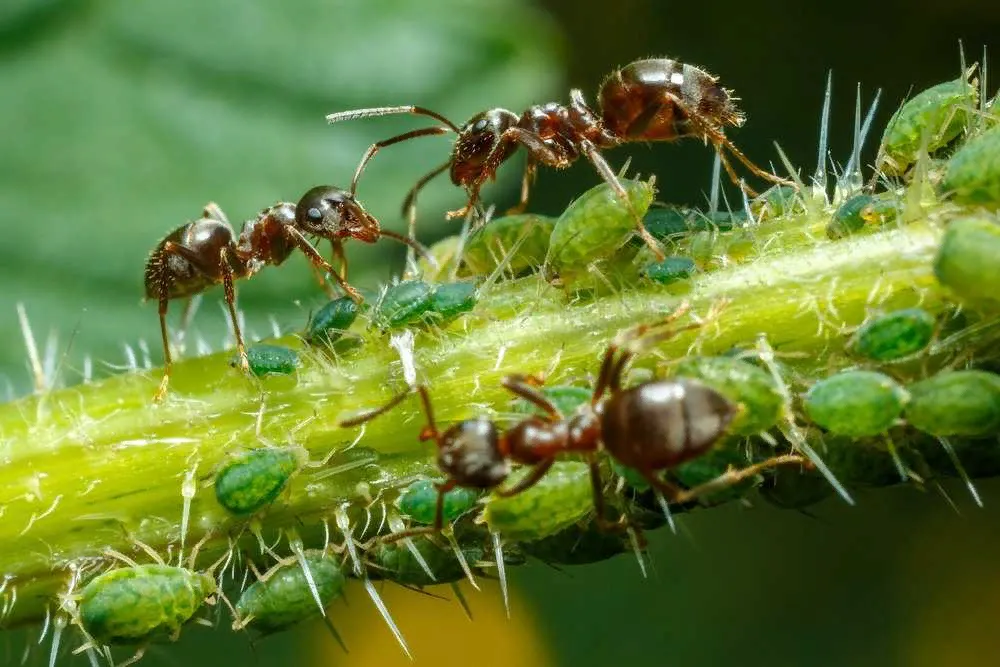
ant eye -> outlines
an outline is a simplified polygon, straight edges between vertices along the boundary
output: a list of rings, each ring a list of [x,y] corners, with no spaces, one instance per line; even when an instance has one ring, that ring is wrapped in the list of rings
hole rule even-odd
[[[488,123],[487,119],[483,118],[475,123],[472,128],[472,131],[476,132],[480,132],[484,131],[487,127]]]
[[[310,220],[317,221],[321,221],[323,216],[322,217],[322,212],[319,208],[315,207],[308,208],[307,214]]]

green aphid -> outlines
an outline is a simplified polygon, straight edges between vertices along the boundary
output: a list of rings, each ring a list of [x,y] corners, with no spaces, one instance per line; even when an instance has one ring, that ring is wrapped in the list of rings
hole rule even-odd
[[[864,486],[873,487],[882,487],[900,484],[901,478],[896,457],[881,443],[871,442],[859,447],[857,441],[848,436],[827,434],[823,439],[822,457],[834,476],[850,487]],[[907,460],[909,451],[906,447],[897,452],[904,466],[910,466],[912,462]]]
[[[991,129],[969,140],[949,159],[944,177],[939,186],[939,191],[956,203],[968,205],[979,205],[995,209],[1000,208],[1000,126]]]
[[[664,207],[656,206],[649,209],[643,219],[644,225],[651,235],[659,241],[668,243],[673,242],[697,230],[697,226],[694,222],[694,216],[692,210],[673,207]],[[641,238],[634,237],[630,240],[630,244],[636,247],[642,247],[644,243]]]
[[[347,331],[355,321],[359,313],[358,303],[346,296],[331,301],[318,310],[312,317],[307,328],[304,338],[310,345],[331,345],[339,340]]]
[[[727,433],[738,436],[753,435],[772,428],[780,419],[784,406],[783,396],[772,375],[765,370],[741,359],[724,356],[709,357],[688,357],[675,366],[673,374],[677,376],[695,378],[740,406],[740,413],[732,420]]]
[[[410,518],[413,522],[427,525],[434,524],[438,491],[433,480],[422,479],[411,483],[398,497],[396,503],[400,513]],[[446,524],[451,523],[477,506],[480,494],[478,490],[461,487],[456,487],[444,494],[443,503],[443,518]]]
[[[796,187],[785,185],[775,185],[753,200],[750,205],[752,212],[759,221],[777,218],[797,212],[805,210],[804,202],[799,195]]]
[[[280,493],[290,478],[300,468],[300,455],[296,449],[279,447],[264,447],[247,452],[226,463],[216,475],[214,484],[217,501],[229,512],[239,516],[244,516],[252,514],[272,503]]]
[[[1000,302],[1000,223],[989,217],[968,217],[952,220],[949,224],[934,262],[934,271],[938,281],[963,300]]]
[[[561,461],[556,463],[542,479],[528,490],[508,498],[502,498],[494,494],[487,497],[483,517],[491,532],[498,532],[506,539],[517,541],[537,540],[554,534],[587,517],[594,510],[589,466],[585,463],[576,461]],[[529,467],[522,467],[510,476],[505,486],[514,485],[533,470]]]
[[[909,393],[894,380],[885,374],[873,371],[853,370],[839,373],[815,383],[805,395],[803,403],[806,414],[815,424],[832,433],[856,437],[872,436],[884,433],[898,420],[909,399]]]
[[[416,280],[400,282],[387,288],[381,300],[378,304],[374,319],[382,327],[388,329],[400,328],[418,321],[430,307],[435,288],[426,282]]]
[[[592,262],[613,257],[617,254],[636,231],[636,221],[628,206],[621,202],[608,184],[603,183],[587,191],[569,205],[558,219],[551,233],[546,262],[557,274],[564,275],[575,272],[585,272]],[[655,189],[651,183],[637,180],[622,180],[635,213],[642,218],[653,201]]]
[[[79,606],[80,622],[86,632],[97,642],[104,645],[141,643],[159,640],[176,640],[183,625],[189,621],[216,591],[216,583],[209,574],[195,572],[184,568],[159,564],[147,564],[120,568],[103,573],[89,582],[81,592]]]
[[[852,351],[859,356],[875,361],[884,362],[902,359],[924,350],[930,343],[933,337],[936,323],[933,315],[920,308],[909,308],[888,313],[868,321],[857,330],[849,344]]]
[[[593,521],[584,526],[572,526],[542,539],[521,543],[520,548],[526,554],[552,565],[580,565],[600,562],[611,558],[626,551],[627,544],[622,533],[600,529]]]
[[[280,346],[268,344],[257,344],[248,347],[246,351],[250,372],[257,377],[263,377],[271,375],[289,375],[297,369],[300,363],[298,355],[294,350]],[[230,365],[235,366],[239,364],[239,356],[234,356],[230,361]]]
[[[886,193],[872,195],[861,193],[851,197],[842,204],[833,215],[827,226],[827,235],[833,239],[839,239],[867,229],[874,230],[896,221],[901,212],[901,205],[892,194]]]
[[[834,493],[833,486],[818,472],[803,471],[779,466],[769,473],[764,482],[759,488],[760,495],[768,502],[783,509],[803,509],[820,502]]]
[[[649,264],[640,271],[641,275],[659,284],[668,285],[688,279],[696,270],[695,262],[687,257],[670,256],[661,261]]]
[[[979,436],[1000,434],[1000,375],[973,369],[940,373],[930,378],[916,382],[908,386],[911,398],[905,413],[906,421],[916,429],[935,436]]]
[[[506,260],[506,271],[518,275],[536,269],[544,262],[549,246],[549,241],[556,223],[556,218],[534,214],[522,214],[498,218],[481,227],[468,238],[463,255],[463,262],[473,274],[485,275],[490,273]]]
[[[430,578],[409,548],[401,542],[379,543],[367,553],[372,566],[371,570],[373,574],[406,586],[422,587],[459,581],[465,578],[466,574],[454,550],[446,544],[439,544],[427,536],[409,538],[435,577]],[[484,559],[484,550],[476,547],[464,547],[461,552],[470,566]]]
[[[976,79],[968,80],[971,70],[964,77],[936,85],[918,94],[908,101],[892,116],[884,132],[877,161],[878,169],[888,175],[901,175],[916,161],[923,147],[931,154],[947,145],[966,129],[978,105],[978,87]]]
[[[730,469],[745,468],[749,462],[740,447],[716,447],[702,455],[670,470],[670,476],[688,488],[692,488],[715,479]],[[741,483],[727,487],[705,497],[710,504],[743,498],[758,482],[752,478]]]
[[[423,316],[425,321],[440,324],[446,323],[462,314],[469,312],[477,305],[477,288],[475,283],[471,281],[459,281],[437,285],[432,293],[428,307]]]
[[[300,562],[296,561],[281,565],[266,574],[263,579],[252,584],[243,591],[235,605],[237,616],[232,629],[251,628],[263,634],[278,632],[301,622],[321,615],[321,611],[310,587],[309,582]],[[345,578],[339,564],[339,558],[316,551],[304,551],[304,558],[324,609],[342,594]]]
[[[564,416],[572,416],[580,406],[592,399],[593,392],[590,388],[567,385],[554,385],[540,388],[540,392],[553,403]],[[517,399],[511,403],[512,411],[518,414],[533,414],[542,415],[546,414],[541,408],[523,399]]]

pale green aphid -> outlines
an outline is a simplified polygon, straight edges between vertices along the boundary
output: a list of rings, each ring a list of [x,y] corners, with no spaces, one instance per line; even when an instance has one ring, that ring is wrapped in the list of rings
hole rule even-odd
[[[235,605],[237,617],[233,625],[233,629],[251,628],[263,634],[273,633],[322,614],[323,610],[318,605],[301,562],[296,561],[279,565],[243,591]],[[303,560],[309,571],[324,609],[341,595],[345,581],[338,557],[317,551],[305,551]]]
[[[849,198],[841,205],[833,215],[826,229],[828,237],[835,239],[841,238],[867,230],[876,231],[888,224],[895,222],[902,212],[902,206],[893,193],[882,193],[875,195],[860,193]]]
[[[379,543],[367,554],[373,566],[370,571],[375,575],[403,585],[421,587],[460,581],[467,576],[461,562],[453,549],[445,544],[438,544],[431,538],[424,536],[410,538],[415,548],[421,555],[435,578],[430,578],[413,553],[401,543]],[[467,563],[474,563],[484,560],[484,549],[480,547],[466,547],[461,550]]]
[[[575,461],[561,461],[555,463],[546,475],[536,484],[527,490],[511,497],[503,498],[493,494],[486,498],[483,519],[492,533],[499,533],[506,539],[516,541],[536,540],[556,533],[582,520],[594,510],[589,467],[586,463]],[[515,484],[531,471],[531,467],[524,467],[512,473],[504,487]]]
[[[396,501],[396,505],[402,514],[408,517],[414,522],[429,525],[434,523],[438,493],[435,483],[431,480],[423,479],[411,483],[399,496]],[[475,508],[480,496],[478,490],[461,487],[456,487],[444,494],[443,503],[443,517],[445,522],[449,523]]]
[[[257,377],[264,377],[270,375],[288,375],[294,372],[300,364],[298,355],[294,350],[282,346],[267,344],[257,344],[248,347],[246,351],[250,372]],[[230,364],[234,365],[238,364],[238,358],[234,358]]]
[[[586,272],[588,266],[593,262],[614,257],[636,231],[636,221],[628,206],[618,198],[611,186],[603,183],[588,190],[570,204],[558,219],[551,233],[546,263],[554,273],[564,278],[574,274]],[[621,183],[629,194],[629,199],[635,212],[640,218],[645,214],[654,198],[655,190],[651,182],[623,179]]]
[[[875,361],[884,362],[902,359],[922,351],[929,345],[933,337],[936,323],[933,315],[920,308],[910,308],[887,313],[864,323],[854,335],[849,346],[856,355]]]
[[[301,455],[297,449],[284,447],[264,447],[249,451],[227,462],[216,475],[214,485],[216,497],[220,505],[233,514],[240,516],[251,515],[273,502],[281,492],[289,479],[301,466]]]
[[[556,223],[556,218],[534,214],[522,214],[498,218],[481,227],[468,238],[462,260],[472,273],[479,275],[489,274],[506,261],[506,270],[516,275],[537,268],[544,262],[549,246],[549,240]]]
[[[921,92],[902,105],[891,118],[884,131],[876,166],[887,175],[901,175],[912,164],[916,162],[922,147],[931,153],[945,146],[965,130],[978,106],[978,88],[976,79],[968,80],[974,69],[970,69],[962,78],[936,85]]]
[[[807,416],[816,424],[831,433],[855,437],[873,436],[884,433],[896,423],[909,400],[909,395],[905,389],[889,376],[879,372],[855,370],[842,372],[815,383],[805,395],[803,405]]]
[[[955,219],[949,223],[934,263],[934,271],[938,280],[962,300],[1000,302],[1000,222],[990,216],[974,216]]]
[[[81,591],[79,606],[79,619],[84,630],[99,644],[132,644],[165,639],[176,640],[183,625],[187,623],[216,591],[216,583],[210,575],[160,563],[123,567],[106,572],[92,579]]]
[[[351,297],[344,296],[330,301],[316,312],[311,318],[304,337],[307,342],[313,345],[331,345],[340,339],[355,321],[359,313],[359,306]]]
[[[991,129],[969,140],[949,159],[944,177],[938,187],[939,192],[959,204],[984,206],[995,210],[1000,207],[1000,126]]]
[[[1000,433],[1000,378],[997,374],[975,370],[962,370],[939,373],[929,378],[910,384],[907,388],[910,393],[911,399],[905,413],[906,421],[915,428],[935,436],[979,436]]]
[[[677,376],[695,378],[740,406],[740,413],[733,419],[727,431],[733,435],[752,435],[769,429],[775,425],[781,417],[784,404],[783,396],[770,373],[746,361],[737,358],[716,356],[718,357],[690,357],[683,360],[674,367],[673,374]]]

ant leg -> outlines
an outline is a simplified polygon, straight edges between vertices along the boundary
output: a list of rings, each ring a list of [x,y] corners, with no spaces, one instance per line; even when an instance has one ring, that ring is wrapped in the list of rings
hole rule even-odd
[[[509,216],[523,213],[526,210],[530,194],[530,189],[536,174],[536,164],[530,155],[527,160],[522,178],[521,191],[520,199],[517,205],[508,209],[505,214]]]
[[[722,153],[723,148],[730,152],[753,174],[765,180],[779,185],[794,186],[794,182],[780,177],[757,166],[720,131],[708,128],[707,133],[719,152],[727,171],[733,183],[739,185],[738,180],[733,172],[731,167],[727,165],[728,161]]]
[[[457,482],[453,479],[449,479],[444,482],[435,484],[438,493],[436,501],[435,512],[435,517],[432,526],[413,527],[405,530],[393,533],[382,539],[382,543],[390,543],[411,537],[423,535],[438,534],[442,532],[444,527],[444,496],[450,491],[457,486]]]
[[[437,428],[429,393],[427,389],[424,385],[419,385],[415,388],[420,397],[423,408],[427,419],[427,423],[420,436],[421,442],[432,438],[436,443],[440,443],[440,434]]]
[[[362,424],[372,420],[392,409],[413,392],[409,388],[403,392],[399,393],[382,406],[362,413],[349,419],[339,422],[338,426],[342,428],[348,428]]]
[[[164,373],[158,388],[154,396],[154,401],[159,402],[165,397],[169,382],[172,363],[166,319],[169,301],[167,294],[166,281],[161,283],[159,303],[159,318],[164,354]]]
[[[766,470],[783,465],[799,465],[808,464],[808,460],[804,456],[793,454],[772,457],[759,463],[739,469],[731,469],[715,478],[688,490],[677,493],[673,498],[675,503],[686,503],[706,494],[725,489],[757,475]]]
[[[358,181],[368,162],[383,148],[412,139],[424,136],[431,136],[444,134],[452,131],[451,128],[442,126],[433,126],[410,131],[375,143],[371,145],[363,156],[357,167],[350,186],[350,195],[355,196]]]
[[[595,510],[595,521],[599,529],[606,532],[618,532],[626,529],[628,525],[624,515],[617,521],[609,521],[606,517],[606,506],[603,489],[603,482],[600,472],[599,465],[595,457],[591,456],[589,462],[591,483]]]
[[[501,382],[502,386],[514,394],[545,411],[552,421],[562,421],[564,417],[561,412],[555,404],[535,387],[525,382],[523,376],[505,376]]]
[[[627,192],[614,172],[592,142],[584,140],[581,144],[582,152],[587,156],[602,177],[614,190],[619,199],[625,203],[637,225],[637,231],[640,236],[653,252],[658,261],[664,261],[665,255],[658,242],[645,227],[642,219],[635,210],[632,204]]]
[[[352,300],[360,304],[364,301],[363,296],[353,287],[322,257],[311,243],[304,237],[300,231],[289,225],[284,225],[282,229],[287,238],[303,252],[311,263],[334,277],[338,284]]]
[[[331,259],[334,259],[338,261],[340,269],[339,274],[345,281],[348,280],[348,265],[347,260],[342,243],[338,240],[331,240]]]
[[[450,211],[446,213],[446,219],[452,219],[464,217],[470,214],[474,208],[478,205],[480,194],[481,182],[476,182],[468,186],[468,191],[469,197],[466,204],[460,209]]]
[[[426,247],[411,237],[404,236],[395,232],[389,230],[381,229],[379,233],[380,237],[384,237],[393,239],[408,246],[411,253],[415,251],[419,255],[433,264],[435,260]]]
[[[550,458],[538,464],[522,479],[517,484],[505,489],[496,489],[492,492],[497,496],[503,498],[511,497],[519,494],[529,489],[539,483],[555,462],[555,458]]]
[[[249,363],[244,342],[240,328],[235,303],[236,296],[232,269],[229,262],[228,251],[224,247],[220,252],[220,266],[222,270],[225,299],[231,316],[238,354],[239,353],[241,369],[245,372],[249,372]]]

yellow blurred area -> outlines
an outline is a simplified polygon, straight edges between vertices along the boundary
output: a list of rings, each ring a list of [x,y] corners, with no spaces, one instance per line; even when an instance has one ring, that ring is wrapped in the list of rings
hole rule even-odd
[[[460,584],[475,620],[470,621],[448,585],[425,589],[436,597],[389,584],[379,585],[379,592],[410,648],[414,661],[408,659],[360,584],[352,581],[347,590],[349,605],[336,603],[329,609],[331,619],[350,650],[346,655],[320,623],[310,635],[310,648],[302,664],[329,667],[389,667],[420,664],[442,667],[475,665],[479,667],[540,667],[556,664],[542,635],[544,631],[525,602],[525,596],[516,590],[511,590],[511,619],[506,618],[499,582],[478,579],[481,591],[476,591],[467,581]]]

